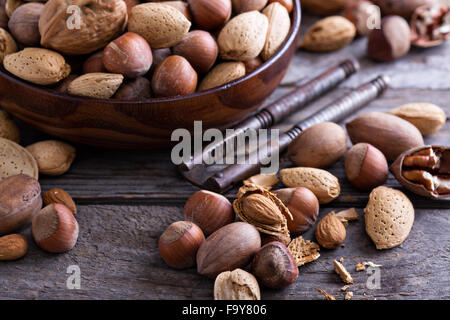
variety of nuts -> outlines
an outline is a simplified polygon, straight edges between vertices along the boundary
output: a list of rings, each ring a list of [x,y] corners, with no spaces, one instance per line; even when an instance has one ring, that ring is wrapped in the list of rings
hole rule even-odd
[[[76,150],[70,145],[61,141],[51,140],[47,140],[32,144],[26,147],[26,150],[30,152],[36,160],[40,173],[53,176],[58,176],[63,174],[68,171],[76,155]]]
[[[287,37],[289,33],[291,26],[290,18],[289,17],[289,13],[285,7],[278,2],[274,2],[268,6],[264,9],[263,14],[267,16],[269,24],[268,27],[268,31],[265,44],[261,53],[261,58],[265,61],[269,60],[280,48]]]
[[[377,61],[386,62],[397,59],[409,53],[411,40],[410,32],[410,28],[406,20],[399,16],[386,16],[381,21],[381,27],[378,29],[374,29],[369,35],[367,52],[369,57]]]
[[[196,25],[202,29],[207,30],[214,30],[221,26],[228,21],[231,15],[232,11],[232,7],[231,0],[188,0],[189,5]]]
[[[414,222],[414,207],[408,198],[400,191],[382,186],[373,190],[370,194],[368,203],[364,210],[365,214],[365,218],[366,232],[375,244],[377,249],[388,249],[398,246],[403,243],[408,236]]]
[[[406,151],[398,157],[391,167],[390,170],[397,179],[404,187],[417,194],[428,197],[435,197],[437,198],[450,196],[450,148],[447,146],[426,146],[416,148]]]
[[[8,139],[0,138],[0,180],[13,176],[20,174],[24,174],[29,176],[37,180],[38,178],[39,172],[37,163],[34,157],[25,149],[16,143]]]
[[[0,261],[8,261],[17,260],[25,256],[28,250],[28,244],[27,240],[24,236],[17,234],[12,234],[6,236],[0,237]]]
[[[273,192],[285,205],[289,210],[293,218],[294,219],[287,219],[287,223],[288,229],[291,234],[300,234],[308,230],[313,225],[317,218],[319,210],[319,202],[316,196],[309,189],[302,187],[296,188],[289,188],[277,190]]]
[[[363,36],[368,35],[372,29],[371,26],[376,26],[379,21],[381,21],[381,14],[379,8],[371,2],[367,0],[356,0],[348,5],[343,14],[345,18],[346,18],[354,24],[356,28],[358,35]]]
[[[345,168],[347,177],[351,184],[357,188],[363,190],[370,190],[385,183],[388,173],[388,166],[386,158],[380,150],[367,143],[358,143],[351,148],[346,157],[345,162]]]
[[[2,138],[10,140],[16,143],[19,143],[20,139],[20,132],[16,124],[12,119],[9,114],[2,110],[0,110],[0,138]]]
[[[159,252],[164,261],[171,267],[179,269],[189,268],[195,265],[197,252],[205,238],[200,228],[195,223],[183,221],[179,221],[170,225],[160,237],[158,242]]]
[[[41,189],[38,181],[24,174],[20,174],[1,180],[0,183],[0,235],[10,233],[21,229],[29,224],[34,216],[42,207]]]
[[[71,250],[75,245],[77,241],[79,232],[79,226],[71,210],[61,204],[50,204],[37,213],[33,218],[31,228],[33,237],[37,245],[44,250],[53,253],[62,253]]]
[[[213,278],[222,272],[244,267],[248,265],[256,252],[261,248],[261,239],[258,230],[253,226],[244,222],[236,222],[227,225],[216,231],[205,240],[201,245],[197,254],[197,270],[199,274]]]
[[[292,255],[283,243],[277,242],[272,242],[263,246],[256,254],[252,262],[251,271],[262,284],[267,287],[277,289],[284,288],[290,285],[298,279],[298,267]]]
[[[219,194],[204,190],[201,190],[192,195],[186,203],[183,212],[183,218],[188,221],[192,221],[200,227],[207,236],[224,226],[231,223],[235,220],[235,216],[232,205],[228,199]]]
[[[331,16],[317,22],[312,26],[310,27],[300,43],[300,47],[306,50],[317,52],[329,52],[338,50],[348,45],[354,38],[356,34],[356,29],[353,23],[341,16]]]
[[[338,179],[330,173],[324,170],[314,168],[303,167],[283,169],[279,173],[283,184],[290,188],[299,187],[305,187],[312,191],[318,199],[320,204],[325,204],[331,202],[339,196],[340,192],[340,185]]]
[[[318,222],[315,232],[315,236],[318,243],[323,247],[329,249],[334,249],[341,245],[344,241],[346,237],[346,231],[345,227],[339,218],[335,214],[334,212],[331,212]]]
[[[63,204],[64,205],[75,215],[77,214],[77,209],[75,204],[72,198],[67,192],[62,189],[58,188],[54,188],[42,194],[42,197],[44,205],[45,206],[49,205],[53,203]]]
[[[351,140],[354,144],[362,142],[369,143],[379,150],[384,154],[388,161],[393,161],[403,152],[415,147],[422,146],[424,143],[422,135],[416,127],[407,121],[395,116],[386,113],[376,112],[370,112],[362,115],[347,123],[346,127]]]
[[[33,2],[31,3],[23,4],[16,9],[11,16],[8,23],[8,27],[10,31],[16,40],[22,44],[28,46],[39,46],[41,37],[39,31],[38,23],[42,12],[45,6],[41,3],[37,3]]]
[[[326,122],[324,123],[316,124],[303,131],[288,147],[288,155],[290,159],[296,166],[303,167],[323,168],[330,166],[339,160],[345,154],[347,147],[347,138],[344,130],[337,124],[330,122]]]
[[[255,277],[251,274],[241,269],[236,269],[232,271],[227,271],[220,273],[217,277],[215,281],[214,288],[214,300],[261,300],[260,289],[258,283]]]
[[[412,42],[413,45],[426,48],[437,46],[445,42],[450,36],[450,7],[444,4],[436,4],[432,5],[426,5],[416,9],[411,20]]]
[[[298,267],[299,267],[305,264],[314,261],[320,257],[319,249],[320,250],[319,246],[315,243],[308,240],[306,241],[301,237],[293,239],[291,243],[289,244],[288,249],[291,253],[295,260]]]
[[[433,104],[429,103],[409,103],[411,104],[406,104],[394,109],[389,111],[389,113],[399,117],[411,123],[418,128],[422,135],[429,135],[434,133],[438,131],[445,124],[446,120],[446,115],[444,111],[439,107]]]
[[[202,81],[199,86],[198,91],[205,91],[213,88],[218,87],[231,82],[242,77],[246,75],[246,68],[244,63],[240,62],[225,62],[217,65],[206,75]]]

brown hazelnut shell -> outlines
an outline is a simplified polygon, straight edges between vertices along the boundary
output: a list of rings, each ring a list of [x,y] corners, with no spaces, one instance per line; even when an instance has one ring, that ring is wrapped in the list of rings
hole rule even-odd
[[[400,184],[410,191],[418,195],[431,198],[445,198],[450,197],[450,192],[441,194],[436,191],[431,191],[427,189],[424,185],[410,181],[403,176],[404,163],[405,157],[412,155],[420,151],[431,147],[435,152],[439,152],[442,156],[441,157],[441,168],[438,173],[446,176],[450,178],[450,148],[446,146],[429,145],[425,146],[418,147],[408,150],[401,154],[391,166],[390,171],[395,177]]]

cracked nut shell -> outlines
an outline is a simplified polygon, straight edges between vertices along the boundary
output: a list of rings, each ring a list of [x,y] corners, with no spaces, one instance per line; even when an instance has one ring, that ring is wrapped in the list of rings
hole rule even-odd
[[[214,288],[214,300],[261,300],[260,289],[257,281],[255,277],[251,274],[239,268],[232,271],[225,271],[218,275],[215,281]]]

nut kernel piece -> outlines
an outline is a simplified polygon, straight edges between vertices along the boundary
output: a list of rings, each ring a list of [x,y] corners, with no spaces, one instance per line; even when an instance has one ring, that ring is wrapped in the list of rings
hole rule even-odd
[[[317,289],[317,291],[323,295],[327,300],[336,300],[335,297],[324,290],[320,289]]]

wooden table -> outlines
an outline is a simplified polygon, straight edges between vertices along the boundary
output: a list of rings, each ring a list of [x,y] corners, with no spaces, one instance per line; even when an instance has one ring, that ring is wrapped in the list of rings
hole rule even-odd
[[[0,263],[0,298],[19,299],[212,299],[213,281],[197,275],[194,269],[179,271],[167,267],[160,257],[157,248],[157,239],[169,224],[180,219],[184,203],[197,189],[181,178],[170,162],[170,151],[132,152],[107,151],[78,146],[78,155],[70,171],[62,177],[42,177],[40,181],[44,191],[54,187],[62,188],[69,192],[77,202],[79,210],[77,217],[80,227],[80,235],[77,245],[71,252],[59,255],[49,254],[38,249],[31,239],[30,230],[22,231],[30,240],[30,250],[26,257],[16,262]],[[407,240],[400,247],[378,252],[364,230],[364,218],[350,224],[347,229],[346,247],[331,251],[322,250],[319,260],[301,267],[297,282],[285,290],[262,290],[262,299],[324,299],[315,289],[320,287],[342,300],[345,294],[339,290],[344,285],[333,270],[332,260],[344,257],[344,264],[354,276],[355,283],[351,288],[355,299],[450,299],[450,202],[425,199],[405,191],[416,208],[414,226]],[[358,39],[350,46],[333,54],[314,54],[298,52],[282,85],[269,100],[273,101],[293,88],[293,80],[303,80],[318,73],[341,60],[352,56],[361,60],[362,70],[326,97],[294,115],[278,127],[285,129],[322,107],[327,103],[380,74],[389,75],[392,79],[392,87],[383,96],[366,107],[363,111],[385,111],[405,103],[423,101],[440,105],[450,115],[450,42],[438,48],[426,50],[415,49],[405,58],[389,64],[375,64],[365,57],[366,39]],[[329,170],[341,180],[342,194],[337,200],[320,208],[321,217],[333,210],[355,207],[361,216],[369,195],[356,190],[347,183],[342,160]],[[370,261],[382,265],[380,289],[369,289],[366,284],[370,275],[365,272],[355,272],[355,264],[363,261]],[[66,288],[67,268],[72,265],[78,265],[81,271],[81,289],[70,290]],[[450,122],[441,131],[425,139],[427,143],[450,145]],[[21,124],[24,145],[49,138]],[[404,190],[390,174],[386,185]],[[307,239],[313,239],[313,229],[302,235]],[[234,198],[237,188],[226,194],[230,201]],[[310,25],[314,18],[305,16],[305,25]]]

